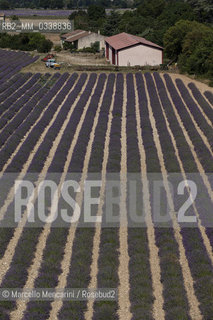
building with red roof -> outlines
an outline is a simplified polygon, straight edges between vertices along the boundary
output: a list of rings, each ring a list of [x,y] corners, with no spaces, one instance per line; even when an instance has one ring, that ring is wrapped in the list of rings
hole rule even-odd
[[[62,46],[64,42],[73,44],[73,45],[76,49],[80,49],[88,47],[91,47],[92,44],[96,42],[100,43],[99,44],[99,47],[100,51],[103,47],[104,49],[105,41],[104,43],[105,37],[98,32],[99,33],[94,33],[94,32],[77,29],[69,33],[65,34],[61,36]]]
[[[163,48],[156,44],[149,41],[144,38],[136,36],[126,33],[122,33],[109,37],[105,39],[105,44],[106,58],[113,64],[119,66],[133,66],[140,65],[142,66],[147,65],[154,66],[159,65],[163,63]]]

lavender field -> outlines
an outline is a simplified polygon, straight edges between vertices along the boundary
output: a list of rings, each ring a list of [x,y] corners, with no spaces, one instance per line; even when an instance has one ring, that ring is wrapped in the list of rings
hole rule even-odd
[[[12,9],[10,10],[2,10],[0,11],[6,15],[6,16],[10,16],[15,15],[20,17],[33,16],[39,16],[43,17],[44,16],[67,17],[75,10],[58,10],[60,9],[54,10],[49,10],[31,9]]]
[[[84,320],[209,320],[213,318],[213,228],[205,225],[205,212],[199,202],[194,201],[193,210],[197,220],[196,228],[184,227],[178,222],[168,184],[171,173],[179,173],[184,179],[192,172],[202,174],[203,187],[206,191],[202,202],[211,206],[213,201],[212,183],[207,174],[213,172],[213,94],[211,89],[201,92],[193,82],[187,85],[179,78],[175,82],[169,74],[149,73],[104,73],[42,74],[20,73],[22,67],[36,60],[23,53],[8,52],[1,50],[0,56],[0,180],[5,173],[13,173],[19,180],[31,172],[36,173],[38,178],[57,172],[61,185],[69,172],[81,172],[81,184],[91,172],[101,173],[103,183],[99,194],[104,195],[106,175],[115,172],[127,178],[127,173],[139,173],[141,177],[141,206],[145,202],[146,219],[144,228],[123,226],[105,228],[95,225],[91,228],[78,228],[78,225],[62,228],[48,224],[37,228],[27,228],[26,214],[24,210],[21,222],[15,228],[1,228],[0,239],[0,288],[118,288],[118,299],[114,301],[64,301],[60,300],[46,301],[0,301],[0,320],[25,320]],[[156,227],[153,221],[152,193],[148,180],[148,173],[160,173],[163,177],[163,185],[170,208],[171,224],[168,228]],[[9,219],[13,200],[13,185],[8,185],[8,193],[2,193],[0,199],[0,226],[5,219]],[[125,187],[120,196],[122,215],[130,216]],[[103,196],[97,210],[96,215],[105,215]],[[83,199],[79,195],[76,200],[81,208]]]
[[[0,77],[1,89],[0,87],[1,92],[3,92],[5,88],[9,88],[10,86],[6,81],[10,80],[11,81],[15,82],[19,79],[19,75],[17,74],[15,78],[11,78],[24,67],[38,60],[39,57],[37,56],[33,58],[28,53],[20,52],[22,51],[17,52],[15,51],[1,50],[0,48]]]

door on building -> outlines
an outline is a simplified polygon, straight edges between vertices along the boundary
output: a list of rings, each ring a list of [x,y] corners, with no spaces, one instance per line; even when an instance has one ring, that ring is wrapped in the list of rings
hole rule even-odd
[[[106,57],[108,61],[109,59],[109,45],[110,44],[106,43]]]
[[[116,49],[112,48],[112,64],[116,65],[115,64],[115,50]]]

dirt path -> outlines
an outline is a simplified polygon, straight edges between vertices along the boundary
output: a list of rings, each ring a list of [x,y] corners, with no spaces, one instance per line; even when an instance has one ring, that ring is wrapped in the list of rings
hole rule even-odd
[[[66,63],[70,65],[74,64],[83,65],[107,65],[106,60],[104,57],[102,58],[97,57],[97,55],[84,54],[78,53],[80,54],[72,54],[68,51],[64,51],[57,53],[57,59],[59,62],[61,61]]]

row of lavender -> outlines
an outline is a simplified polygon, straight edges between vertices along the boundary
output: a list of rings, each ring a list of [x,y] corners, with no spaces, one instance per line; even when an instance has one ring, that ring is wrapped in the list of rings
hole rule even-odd
[[[1,10],[2,14],[3,13],[8,17],[14,15],[21,17],[37,16],[44,17],[61,17],[66,18],[71,14],[74,12],[78,11],[76,10],[71,10],[55,9],[12,9],[10,10]],[[112,10],[113,9],[106,9],[106,13],[109,14]],[[81,9],[86,11],[88,9]]]

